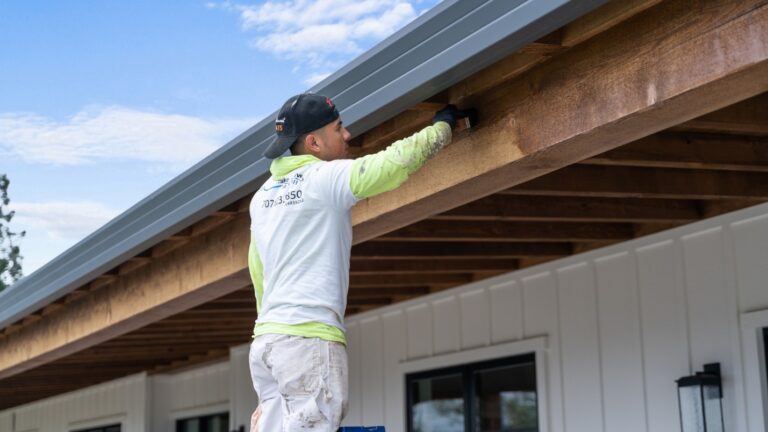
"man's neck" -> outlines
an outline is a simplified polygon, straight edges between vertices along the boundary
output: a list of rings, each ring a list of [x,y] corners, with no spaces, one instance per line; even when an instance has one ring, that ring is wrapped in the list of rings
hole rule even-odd
[[[285,176],[296,169],[309,164],[320,162],[322,160],[313,155],[306,154],[304,155],[288,156],[275,159],[270,166],[270,171],[273,178],[280,178]]]

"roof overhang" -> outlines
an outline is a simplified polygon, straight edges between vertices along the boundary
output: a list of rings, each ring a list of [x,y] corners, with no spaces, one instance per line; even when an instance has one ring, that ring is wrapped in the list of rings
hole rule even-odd
[[[685,0],[629,0],[612,2],[536,42],[362,133],[353,143],[356,155],[368,154],[428,123],[434,103],[450,102],[480,108],[482,121],[470,131],[455,133],[453,142],[396,191],[363,201],[352,210],[355,236],[350,272],[349,313],[360,312],[664,229],[768,200],[768,103],[768,6],[761,0],[734,3],[727,0],[710,0],[692,9]],[[147,254],[131,257],[114,269],[0,332],[0,399],[10,406],[139,371],[164,372],[225,356],[230,346],[246,342],[256,313],[245,260],[248,242],[248,193],[151,247]]]
[[[311,89],[333,98],[351,132],[356,135],[465,78],[606,2],[607,0],[503,0],[472,1],[449,0],[442,3]],[[270,161],[263,158],[262,154],[273,135],[272,114],[35,272],[0,294],[0,329],[54,301],[163,239],[254,190],[267,172]]]

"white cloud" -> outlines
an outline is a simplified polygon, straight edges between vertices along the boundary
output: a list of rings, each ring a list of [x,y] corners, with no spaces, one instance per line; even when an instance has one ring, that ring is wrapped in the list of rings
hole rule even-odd
[[[332,73],[325,72],[321,72],[323,73],[315,73],[308,76],[304,81],[305,84],[310,87],[318,83],[330,75]]]
[[[310,69],[312,75],[318,75],[318,71],[337,68],[368,47],[393,33],[419,15],[413,6],[424,2],[416,0],[271,0],[259,5],[245,5],[227,1],[215,4],[208,3],[208,7],[217,7],[238,13],[243,30],[257,32],[258,36],[252,43],[253,47],[281,58],[297,61]]]
[[[94,231],[116,216],[119,212],[100,203],[91,201],[53,201],[49,202],[17,202],[12,205],[16,212],[13,222],[23,227],[28,231],[44,231],[52,240],[68,240],[77,241]]]
[[[180,165],[188,165],[201,159],[253,124],[256,119],[207,119],[182,115],[138,110],[117,106],[86,108],[65,121],[58,121],[31,113],[0,113],[0,150],[4,153],[14,154],[29,162],[69,165],[88,163],[106,159],[117,160],[132,160]]]

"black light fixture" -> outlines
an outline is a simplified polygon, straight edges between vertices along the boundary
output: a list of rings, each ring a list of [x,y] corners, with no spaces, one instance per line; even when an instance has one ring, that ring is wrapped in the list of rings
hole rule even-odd
[[[722,385],[719,363],[705,364],[702,372],[696,372],[695,375],[684,377],[677,380],[682,432],[722,432],[724,428],[722,409]]]

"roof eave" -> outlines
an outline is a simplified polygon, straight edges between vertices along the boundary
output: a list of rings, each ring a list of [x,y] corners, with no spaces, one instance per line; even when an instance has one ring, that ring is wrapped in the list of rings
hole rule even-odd
[[[603,4],[608,0],[491,0],[480,2],[449,0],[442,3],[313,87],[311,91],[325,94],[333,98],[352,134],[359,134],[482,69]],[[270,161],[261,156],[273,133],[272,114],[264,119],[36,271],[0,294],[0,329],[5,327],[68,293],[174,233],[255,190],[267,174]]]

